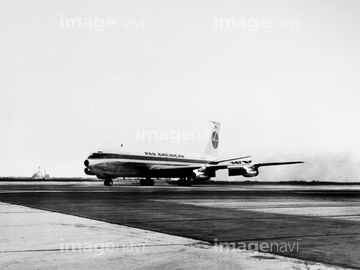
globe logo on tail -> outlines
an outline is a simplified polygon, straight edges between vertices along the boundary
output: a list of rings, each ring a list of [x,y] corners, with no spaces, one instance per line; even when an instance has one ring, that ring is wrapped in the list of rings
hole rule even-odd
[[[217,132],[214,131],[212,134],[212,139],[211,137],[212,144],[215,150],[216,149],[217,149],[219,141],[219,137],[217,133]]]

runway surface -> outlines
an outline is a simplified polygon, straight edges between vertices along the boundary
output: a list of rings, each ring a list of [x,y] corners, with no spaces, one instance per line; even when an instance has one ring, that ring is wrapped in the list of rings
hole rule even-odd
[[[31,185],[16,183],[9,185],[0,183],[0,201],[15,204],[103,221],[210,242],[219,247],[228,246],[238,248],[243,244],[253,243],[251,247],[265,243],[273,247],[270,252],[285,256],[326,263],[343,267],[360,268],[360,188],[352,186],[335,187],[331,186],[315,187],[293,186],[256,186],[252,185],[183,187],[167,186],[142,187],[138,186],[123,186],[104,187],[100,183],[92,184],[81,183],[77,184],[68,183],[60,185],[49,184]]]

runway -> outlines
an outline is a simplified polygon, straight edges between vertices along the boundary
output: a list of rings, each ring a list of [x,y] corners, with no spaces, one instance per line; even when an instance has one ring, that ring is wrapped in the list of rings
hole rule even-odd
[[[274,185],[264,186],[249,185],[225,186],[195,186],[191,187],[161,186],[148,187],[116,185],[106,188],[99,183],[92,184],[82,183],[54,185],[50,183],[33,185],[24,183],[0,184],[0,201],[2,202],[92,219],[122,225],[208,242],[220,249],[229,246],[236,249],[243,245],[251,248],[259,245],[277,247],[267,251],[278,255],[325,263],[338,266],[360,269],[360,186],[324,186],[320,187],[296,186],[278,186]]]

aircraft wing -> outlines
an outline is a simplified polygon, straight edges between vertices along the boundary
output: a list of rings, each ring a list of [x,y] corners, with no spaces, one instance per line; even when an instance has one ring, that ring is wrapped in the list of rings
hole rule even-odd
[[[187,165],[182,166],[168,165],[155,165],[150,168],[150,171],[156,172],[157,171],[167,171],[171,172],[182,171],[191,171],[195,169],[198,169],[202,167],[201,165],[191,165],[185,166]]]
[[[291,162],[279,162],[263,163],[259,163],[251,165],[218,165],[206,164],[208,165],[186,165],[182,166],[168,165],[155,165],[150,168],[150,174],[154,177],[187,177],[193,173],[213,177],[215,176],[215,171],[222,169],[229,169],[229,176],[234,175],[241,175],[247,177],[253,177],[259,174],[258,169],[259,167],[268,166],[288,165],[292,164],[305,163],[301,161],[293,161]],[[230,170],[233,170],[232,174],[231,175]]]
[[[215,171],[221,169],[226,169],[230,167],[235,167],[231,165],[217,165],[219,164],[214,165],[211,163],[207,165],[186,165],[182,166],[170,165],[156,165],[150,168],[150,171],[155,172],[183,173],[188,173],[194,170],[198,169],[202,169],[207,172],[211,171]],[[303,161],[292,161],[290,162],[280,162],[262,163],[258,163],[251,165],[252,168],[256,170],[260,167],[267,166],[271,166],[286,165],[304,163]],[[238,167],[243,167],[246,165],[241,165],[239,166],[235,166]]]
[[[207,170],[212,170],[225,169],[229,166],[227,165],[186,165],[182,166],[168,165],[156,165],[152,167],[151,166],[150,171],[157,172],[155,171],[170,172],[189,172],[194,170],[197,169],[203,168]]]
[[[229,161],[242,159],[252,157],[250,156],[244,156],[240,157],[230,158],[228,159],[216,160],[209,163],[210,164],[218,164],[220,163]]]
[[[211,177],[215,177],[215,171],[220,169],[224,169],[228,168],[228,165],[189,165],[179,166],[169,165],[171,166],[163,165],[156,165],[150,168],[150,174],[154,177],[188,177],[188,176],[193,174],[195,169],[196,170],[201,174],[205,174]]]
[[[292,161],[290,162],[276,162],[264,163],[260,163],[254,164],[253,163],[252,168],[257,169],[260,167],[267,166],[272,166],[285,165],[296,164],[305,163],[302,161]]]

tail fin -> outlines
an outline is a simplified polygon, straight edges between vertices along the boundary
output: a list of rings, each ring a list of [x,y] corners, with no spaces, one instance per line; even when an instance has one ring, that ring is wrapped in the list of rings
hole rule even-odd
[[[210,121],[213,123],[213,127],[210,138],[206,146],[204,153],[208,156],[217,157],[218,153],[219,141],[220,123],[218,122]]]

